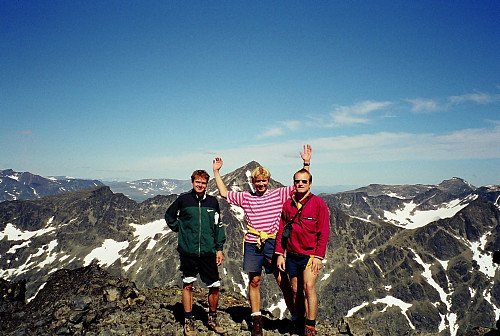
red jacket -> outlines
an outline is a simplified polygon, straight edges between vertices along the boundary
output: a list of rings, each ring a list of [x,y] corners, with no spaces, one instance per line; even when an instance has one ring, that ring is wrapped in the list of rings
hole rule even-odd
[[[311,193],[306,199],[302,200],[303,207],[301,212],[295,219],[292,225],[292,230],[285,250],[305,255],[312,255],[324,258],[328,241],[330,231],[329,218],[329,212],[326,203],[319,197]],[[292,220],[296,214],[298,209],[293,195],[292,198],[287,200],[283,207],[279,229],[276,239],[276,252],[283,254],[284,250],[281,243],[283,229],[287,222]]]

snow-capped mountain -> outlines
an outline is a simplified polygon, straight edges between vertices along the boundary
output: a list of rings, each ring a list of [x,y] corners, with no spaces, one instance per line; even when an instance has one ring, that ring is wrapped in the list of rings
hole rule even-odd
[[[45,177],[27,172],[16,172],[11,169],[0,170],[0,202],[5,201],[27,199],[33,199],[53,195],[105,185],[109,186],[114,193],[121,193],[133,200],[137,202],[141,202],[147,199],[160,195],[180,194],[191,189],[192,187],[190,180],[162,179],[145,179],[125,182],[92,180],[69,177]]]
[[[453,178],[445,181],[436,186],[428,185],[380,185],[374,184],[350,191],[333,194],[321,194],[323,198],[351,216],[362,220],[380,222],[389,222],[395,225],[409,229],[417,228],[437,220],[452,217],[479,196],[485,197],[497,205],[500,204],[498,197],[498,187],[493,186],[477,188],[460,178]]]
[[[103,185],[103,183],[97,180],[92,180],[78,179],[70,177],[44,177],[27,172],[16,172],[10,169],[0,170],[0,202],[5,201],[24,199],[33,199],[51,195],[59,194]]]
[[[191,180],[159,179],[143,179],[129,182],[109,182],[105,181],[104,183],[109,186],[114,193],[122,193],[126,196],[138,202],[141,202],[149,198],[155,197],[157,195],[162,195],[179,194],[192,189]]]
[[[374,185],[347,192],[319,195],[327,202],[330,212],[331,233],[325,262],[317,283],[319,302],[318,319],[336,321],[345,316],[360,317],[382,335],[401,335],[413,330],[444,335],[461,335],[475,326],[494,326],[500,315],[500,273],[492,258],[493,252],[500,249],[500,213],[499,206],[500,186],[488,186],[477,188],[458,178],[453,178],[435,186],[390,186]],[[138,203],[121,194],[113,193],[109,187],[97,187],[33,200],[24,200],[0,203],[0,277],[12,281],[27,280],[27,297],[32,298],[52,273],[61,268],[75,268],[88,265],[95,259],[110,272],[131,279],[140,287],[157,287],[181,283],[176,249],[177,235],[169,230],[163,218],[165,211],[178,195],[160,195]],[[223,222],[226,226],[227,240],[224,251],[226,258],[221,270],[223,290],[247,294],[248,278],[242,271],[242,241],[245,225],[241,210],[220,199]],[[282,297],[272,276],[264,276],[262,287],[262,306],[277,316],[285,314]],[[250,163],[222,177],[230,190],[251,190],[249,172],[259,163]],[[209,193],[217,195],[214,182],[209,182]],[[271,188],[281,186],[280,182],[272,181]]]

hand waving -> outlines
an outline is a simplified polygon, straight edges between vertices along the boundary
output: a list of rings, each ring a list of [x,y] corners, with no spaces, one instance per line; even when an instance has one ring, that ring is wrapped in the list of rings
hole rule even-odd
[[[300,155],[303,160],[305,163],[309,163],[312,155],[312,149],[310,145],[308,144],[306,145],[304,145],[304,152],[300,152]]]
[[[221,166],[222,168],[223,162],[222,158],[218,157],[216,157],[213,161],[213,170],[216,171],[220,170]]]

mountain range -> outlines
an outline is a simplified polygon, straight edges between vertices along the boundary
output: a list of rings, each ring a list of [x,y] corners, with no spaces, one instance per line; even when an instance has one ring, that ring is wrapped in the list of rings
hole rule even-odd
[[[27,172],[16,172],[10,169],[0,170],[0,202],[9,200],[30,199],[34,199],[52,195],[104,185],[103,183],[97,180],[90,180],[78,179],[70,177],[45,177]]]
[[[497,264],[493,260],[494,252],[500,250],[500,185],[476,187],[459,178],[452,178],[437,185],[372,185],[345,192],[320,194],[329,207],[331,232],[325,263],[317,283],[319,302],[318,319],[333,322],[346,317],[361,318],[381,335],[401,335],[416,331],[441,335],[462,335],[478,326],[492,327],[500,317],[500,284]],[[142,288],[180,285],[176,247],[178,237],[165,226],[164,213],[177,194],[157,195],[139,203],[120,193],[114,193],[108,185],[35,198],[0,202],[0,277],[10,281],[27,281],[27,300],[32,300],[50,276],[59,269],[74,269],[89,265],[94,261],[114,275],[128,278]],[[222,289],[246,295],[249,278],[241,271],[242,246],[245,224],[241,210],[220,199],[222,221],[226,226],[227,240],[224,250],[226,259],[222,267]],[[279,318],[286,317],[283,299],[272,277],[265,275],[262,287],[262,307]],[[229,190],[252,190],[249,172],[259,164],[254,161],[222,177]],[[218,197],[214,181],[209,181],[208,192]],[[282,186],[279,182],[271,180],[270,188]]]
[[[131,181],[106,181],[83,179],[68,177],[45,177],[27,172],[17,172],[11,169],[0,170],[0,202],[9,200],[32,199],[79,190],[90,188],[96,186],[102,186],[107,185],[115,193],[122,193],[130,199],[140,202],[157,195],[179,194],[188,190],[192,187],[190,180],[163,179],[146,179]]]

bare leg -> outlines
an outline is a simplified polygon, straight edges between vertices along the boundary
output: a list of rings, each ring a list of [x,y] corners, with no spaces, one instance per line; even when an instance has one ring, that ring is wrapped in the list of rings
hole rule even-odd
[[[292,289],[294,293],[294,303],[296,314],[297,319],[304,318],[305,314],[305,307],[304,288],[303,279],[302,275],[297,277],[291,277],[290,280]]]
[[[249,275],[249,299],[252,313],[259,312],[260,312],[260,291],[261,277],[261,273],[259,272],[250,272]]]
[[[186,312],[190,312],[192,311],[193,299],[193,285],[194,284],[190,283],[189,284],[185,284],[183,285],[182,296],[182,301],[185,313]]]
[[[277,283],[281,290],[287,307],[289,311],[292,316],[296,316],[296,310],[294,302],[295,302],[295,293],[292,288],[290,281],[284,272],[276,270],[272,272],[277,282]]]
[[[318,306],[317,294],[315,285],[318,274],[314,274],[310,269],[306,269],[303,273],[304,282],[305,303],[306,311],[306,315],[307,319],[311,320],[315,320],[317,315],[317,304]]]
[[[209,307],[210,311],[215,312],[217,308],[219,297],[219,288],[217,287],[210,287],[209,290],[208,299]]]

